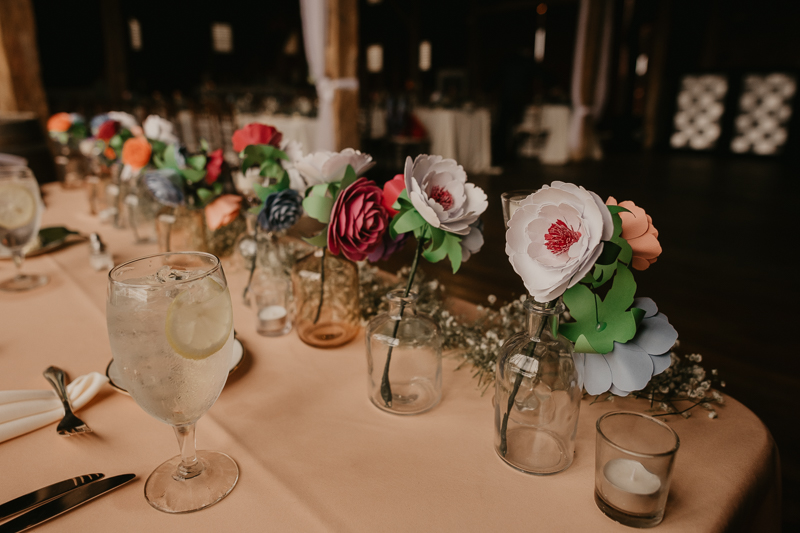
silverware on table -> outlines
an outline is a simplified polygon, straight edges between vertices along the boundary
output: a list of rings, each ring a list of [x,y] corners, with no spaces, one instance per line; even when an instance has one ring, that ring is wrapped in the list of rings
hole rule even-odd
[[[56,517],[105,493],[129,482],[135,478],[135,474],[124,474],[95,481],[73,489],[66,493],[23,514],[4,524],[0,525],[0,533],[18,533],[29,529],[44,522]]]
[[[70,436],[82,433],[87,433],[92,432],[91,428],[76,416],[73,413],[66,390],[66,379],[64,371],[57,367],[51,365],[43,374],[46,379],[50,382],[55,389],[58,396],[61,401],[65,411],[65,415],[58,425],[57,430],[58,434],[62,436]]]
[[[44,487],[21,496],[0,505],[0,520],[3,520],[23,511],[28,510],[76,488],[105,477],[103,473],[93,473],[69,479]]]

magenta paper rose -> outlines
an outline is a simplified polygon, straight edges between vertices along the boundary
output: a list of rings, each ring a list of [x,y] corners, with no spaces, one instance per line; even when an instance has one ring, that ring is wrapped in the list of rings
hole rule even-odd
[[[603,249],[602,241],[611,239],[613,231],[613,222],[610,212],[598,195],[573,184],[556,181],[534,193],[521,202],[509,221],[506,237],[506,252],[515,271],[519,274],[532,297],[538,302],[545,303],[560,297],[567,289],[575,285],[591,270]]]
[[[432,226],[457,235],[469,235],[470,227],[488,207],[487,195],[478,187],[467,182],[467,176],[462,166],[452,159],[445,159],[440,156],[422,154],[414,160],[407,158],[404,171],[405,185],[409,199],[424,220]]]
[[[327,231],[327,241],[329,250],[337,256],[340,252],[351,261],[362,261],[383,243],[384,236],[389,224],[389,215],[383,204],[383,190],[373,182],[362,177],[351,184],[338,195],[332,207],[330,222]]]

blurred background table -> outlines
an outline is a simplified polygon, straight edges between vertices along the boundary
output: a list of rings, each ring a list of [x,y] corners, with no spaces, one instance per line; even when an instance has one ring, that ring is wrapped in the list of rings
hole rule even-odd
[[[481,173],[486,172],[491,168],[491,116],[489,110],[484,108],[464,109],[428,108],[419,107],[414,109],[414,113],[427,130],[430,138],[430,153],[440,155],[445,158],[455,159],[469,172]]]

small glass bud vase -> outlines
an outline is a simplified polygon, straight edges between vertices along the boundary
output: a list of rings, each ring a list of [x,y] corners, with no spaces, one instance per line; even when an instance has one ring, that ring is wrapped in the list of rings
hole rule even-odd
[[[391,413],[409,415],[425,412],[437,405],[441,398],[442,378],[442,342],[439,328],[434,321],[416,310],[417,294],[412,292],[406,297],[402,288],[387,293],[389,312],[377,316],[369,322],[366,332],[369,398],[378,408]]]
[[[342,257],[336,256],[323,249],[318,249],[298,261],[292,268],[291,273],[296,314],[295,325],[299,338],[306,344],[320,348],[333,348],[341,346],[351,341],[359,332],[360,312],[358,267],[352,262]]]
[[[58,154],[55,159],[57,174],[62,187],[70,189],[84,186],[84,177],[87,172],[87,165],[86,158],[78,150],[73,148],[67,144],[56,143]]]
[[[576,431],[579,414],[582,386],[573,358],[573,344],[558,332],[558,318],[565,308],[561,301],[541,304],[530,298],[524,304],[527,316],[527,331],[516,334],[503,344],[497,359],[494,405],[495,409],[495,447],[498,454],[506,463],[524,472],[541,475],[558,473],[569,467],[573,461]]]
[[[206,235],[206,222],[203,210],[185,206],[180,206],[175,208],[171,214],[161,214],[157,220],[159,252],[198,251],[205,252],[209,251]]]

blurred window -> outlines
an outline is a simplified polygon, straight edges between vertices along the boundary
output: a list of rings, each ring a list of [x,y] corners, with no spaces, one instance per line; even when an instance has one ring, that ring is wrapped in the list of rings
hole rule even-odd
[[[142,41],[141,26],[139,20],[135,18],[131,18],[128,22],[130,38],[130,43],[131,49],[136,51],[141,50],[142,46]]]
[[[367,52],[366,56],[367,64],[367,69],[369,72],[376,73],[381,72],[383,68],[383,47],[379,44],[374,44],[367,47]]]
[[[232,28],[230,24],[226,23],[213,23],[211,27],[213,51],[220,53],[231,53],[233,49]]]

